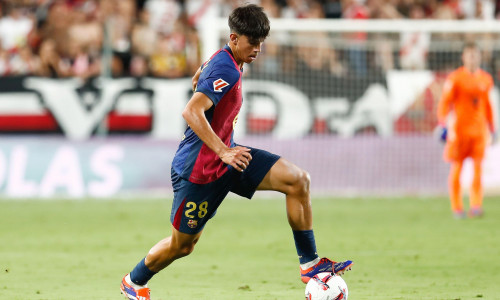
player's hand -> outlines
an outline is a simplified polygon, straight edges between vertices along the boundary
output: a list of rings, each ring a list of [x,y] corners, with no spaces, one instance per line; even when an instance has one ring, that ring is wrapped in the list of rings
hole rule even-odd
[[[250,149],[245,147],[237,146],[233,148],[229,148],[220,155],[221,160],[225,163],[231,166],[240,172],[242,172],[247,168],[249,164],[252,159],[252,157],[250,153]]]
[[[434,136],[440,141],[444,143],[447,139],[448,132],[446,127],[441,125],[439,125],[435,128],[434,132]]]

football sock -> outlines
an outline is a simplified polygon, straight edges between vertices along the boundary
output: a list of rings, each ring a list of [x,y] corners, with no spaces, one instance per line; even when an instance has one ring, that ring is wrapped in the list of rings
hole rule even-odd
[[[482,167],[481,169],[481,164],[480,162],[478,163],[474,163],[474,175],[471,188],[470,199],[470,208],[473,209],[478,209],[482,207],[483,193],[482,188],[481,177]]]
[[[320,260],[320,259],[318,256],[317,258],[309,262],[302,264],[300,264],[300,268],[303,270],[306,270],[316,265]]]
[[[461,193],[460,176],[461,171],[462,167],[461,163],[453,163],[450,170],[449,181],[449,191],[452,211],[454,212],[463,211],[463,206]]]
[[[131,281],[130,276],[130,274],[127,274],[126,278],[125,276],[125,281],[131,286],[135,289],[141,289],[145,287],[145,285],[141,285],[135,284],[135,283]]]
[[[310,262],[318,258],[313,230],[306,230],[304,231],[293,231],[293,234],[295,242],[297,253],[299,257],[300,264],[305,264]]]
[[[138,285],[144,285],[157,273],[152,271],[145,265],[145,259],[146,258],[142,259],[130,273],[130,278],[132,282]]]

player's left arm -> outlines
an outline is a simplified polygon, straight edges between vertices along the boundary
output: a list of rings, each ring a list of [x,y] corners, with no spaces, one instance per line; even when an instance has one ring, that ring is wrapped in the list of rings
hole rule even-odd
[[[493,113],[493,109],[491,100],[489,96],[494,84],[492,79],[491,76],[486,77],[488,78],[489,84],[488,82],[489,87],[485,93],[485,106],[486,104],[485,111],[486,117],[488,124],[489,129],[492,136],[493,142],[495,142],[496,138],[496,129],[494,117]]]

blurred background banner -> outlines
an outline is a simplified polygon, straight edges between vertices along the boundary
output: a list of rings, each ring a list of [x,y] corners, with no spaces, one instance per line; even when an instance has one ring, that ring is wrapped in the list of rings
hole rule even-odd
[[[432,134],[437,124],[436,110],[446,76],[461,64],[460,56],[464,42],[475,41],[483,51],[481,67],[493,76],[495,84],[491,97],[497,121],[499,116],[500,34],[499,9],[493,1],[434,1],[263,1],[254,1],[262,6],[271,18],[271,33],[258,60],[244,68],[243,105],[236,127],[236,142],[269,150],[285,157],[311,173],[313,195],[442,195],[446,193],[448,165],[442,160],[442,146]],[[0,195],[7,197],[108,197],[135,194],[156,195],[170,192],[170,164],[186,125],[180,113],[192,94],[191,77],[202,63],[227,41],[227,16],[232,9],[245,1],[103,0],[8,0],[0,2]],[[500,147],[496,145],[487,150],[483,179],[486,193],[498,194],[500,190]],[[471,180],[470,164],[466,163],[462,180],[467,187]]]
[[[61,137],[30,137],[4,137],[0,142],[0,195],[11,198],[48,198],[59,197],[80,198],[91,197],[95,198],[139,196],[150,197],[163,197],[171,195],[170,171],[171,161],[177,148],[177,141],[161,140],[138,137],[91,138],[84,141],[70,141]],[[312,178],[312,191],[314,195],[363,196],[440,195],[446,193],[447,167],[441,160],[442,146],[434,140],[422,136],[382,138],[374,137],[357,138],[323,137],[307,137],[302,139],[248,138],[239,138],[239,144],[268,149],[307,169]],[[483,183],[488,193],[497,193],[500,185],[500,144],[487,150]],[[463,180],[466,185],[472,181],[472,165],[465,163]]]
[[[156,196],[171,191],[170,180],[170,165],[178,143],[164,141],[160,142],[131,138],[113,139],[91,139],[79,142],[71,142],[63,138],[15,137],[3,138],[0,144],[0,191],[3,196],[17,198],[29,198],[40,197],[44,198],[61,197],[77,198],[90,197],[98,198],[120,196],[139,195]]]

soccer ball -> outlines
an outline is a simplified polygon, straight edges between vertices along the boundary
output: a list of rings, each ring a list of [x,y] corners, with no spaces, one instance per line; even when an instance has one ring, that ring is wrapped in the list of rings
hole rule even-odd
[[[326,272],[324,273],[320,273],[316,275],[310,279],[306,286],[305,293],[305,300],[347,300],[348,296],[348,290],[347,285],[341,276],[335,275],[331,273]]]

